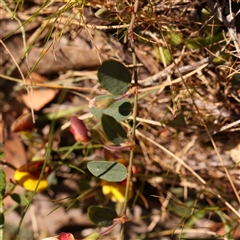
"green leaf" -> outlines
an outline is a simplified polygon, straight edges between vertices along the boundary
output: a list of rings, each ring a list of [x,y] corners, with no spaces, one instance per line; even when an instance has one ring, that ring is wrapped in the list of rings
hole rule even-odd
[[[165,124],[168,126],[175,128],[186,127],[186,124],[185,119],[183,113],[178,114],[173,120],[172,120]]]
[[[94,232],[92,233],[85,238],[83,239],[86,240],[98,240],[101,236],[101,234],[96,232]]]
[[[4,213],[0,213],[0,229],[3,229],[4,228],[4,224],[5,220]]]
[[[93,103],[96,108],[100,110],[103,110],[107,108],[112,105],[115,101],[114,96],[112,95],[103,95],[99,96],[93,99],[94,101],[94,103]]]
[[[98,76],[99,82],[102,88],[103,88],[114,95],[121,95],[125,93],[126,93],[130,86],[131,80],[131,75],[128,69],[121,63],[117,61],[113,60],[110,60],[103,62],[98,71]]]
[[[103,227],[107,227],[112,225],[115,218],[117,218],[117,214],[114,210],[110,208],[94,206],[90,206],[88,209],[88,216],[91,221],[97,225]]]
[[[222,24],[216,16],[210,12],[207,8],[203,8],[201,12],[201,21],[204,25],[205,24],[203,28],[204,32],[209,36],[214,36],[216,32],[220,29],[220,27]]]
[[[116,145],[120,145],[127,137],[127,133],[126,132],[123,128],[120,123],[119,123],[111,116],[104,114],[103,114],[101,118],[101,122],[103,131],[107,138]]]
[[[223,53],[225,52],[222,53],[217,57],[212,60],[212,64],[213,63],[217,65],[222,64],[228,60],[230,56],[228,53]]]
[[[218,32],[220,33],[216,33],[214,36],[210,36],[206,37],[206,45],[208,45],[222,41],[221,42],[221,44],[217,44],[216,47],[217,48],[213,51],[216,52],[221,49],[224,44],[225,44],[224,37],[222,32]]]
[[[187,48],[191,49],[195,50],[193,49],[198,49],[203,47],[207,45],[208,43],[208,42],[205,38],[197,37],[198,38],[193,38],[186,41],[186,44]]]
[[[111,182],[121,182],[126,179],[127,175],[127,168],[122,164],[117,162],[107,161],[90,161],[89,163],[88,161],[87,167],[92,174],[97,177],[104,180]]]
[[[176,46],[182,43],[183,41],[183,35],[180,31],[179,29],[174,28],[170,27],[169,29],[168,27],[167,36],[168,40],[171,44]]]
[[[6,184],[6,180],[5,171],[4,173],[3,169],[0,168],[0,200],[2,200],[5,193]]]
[[[171,63],[172,57],[171,59],[171,55],[168,49],[166,48],[162,48],[163,54],[163,56],[162,55],[159,51],[159,58],[162,63],[164,62],[163,59],[164,58],[165,61],[167,65]]]
[[[116,12],[113,12],[106,8],[102,8],[98,10],[95,14],[96,17],[102,19],[109,19],[111,16],[111,18],[116,17],[117,13],[116,15]]]
[[[5,153],[4,152],[0,150],[0,159],[2,159],[5,155]]]
[[[102,95],[95,98],[95,102],[94,105],[90,108],[90,112],[96,117],[100,119],[104,113],[105,114],[111,116],[117,121],[119,122],[127,119],[131,114],[132,110],[132,106],[130,102],[126,99],[116,100],[113,99],[117,97],[116,96],[110,95]],[[104,101],[105,99],[105,103]]]
[[[14,194],[10,194],[11,198],[20,205],[22,206],[26,206],[28,203],[28,201],[26,197],[25,196],[13,193]]]
[[[238,74],[234,74],[232,77],[231,81],[230,81],[232,86],[235,88],[240,88],[240,73],[236,73]]]

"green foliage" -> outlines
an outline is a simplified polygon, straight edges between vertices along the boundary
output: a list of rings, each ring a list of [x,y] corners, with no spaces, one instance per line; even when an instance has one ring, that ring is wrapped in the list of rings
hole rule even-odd
[[[88,216],[91,221],[97,225],[101,227],[107,227],[113,224],[113,221],[116,217],[117,219],[117,214],[114,210],[110,208],[94,206],[90,206],[88,209]]]
[[[15,193],[11,194],[10,195],[12,199],[13,200],[19,204],[21,206],[26,206],[29,202],[25,196],[24,195],[20,195]]]
[[[103,114],[101,118],[101,122],[103,130],[103,131],[108,139],[116,145],[120,145],[127,137],[127,133],[126,132],[123,128],[120,123],[119,123],[111,116],[104,114]]]
[[[0,150],[0,159],[1,159],[5,156],[4,152]]]
[[[214,58],[212,62],[216,65],[222,64],[228,60],[230,56],[228,53],[221,53],[218,57]]]
[[[92,233],[85,238],[83,239],[86,240],[98,240],[99,239],[101,235],[99,234],[100,233],[94,232]]]
[[[5,193],[6,184],[6,180],[5,171],[4,173],[3,169],[0,168],[0,200],[2,200]]]
[[[5,173],[1,167],[0,169],[0,239],[3,240],[4,234],[4,226],[5,220],[4,211],[4,207],[3,198],[5,193],[6,185],[6,178]]]
[[[207,45],[207,41],[206,38],[199,37],[195,37],[197,38],[188,39],[185,44],[186,44],[186,46],[190,49],[194,50],[195,49],[201,48]]]
[[[204,25],[203,26],[203,30],[206,36],[202,37],[200,36],[192,38],[187,40],[185,44],[186,44],[187,48],[194,50],[194,49],[198,49],[204,47],[209,47],[211,51],[215,53],[216,52],[221,49],[222,45],[225,44],[225,40],[222,44],[216,44],[215,46],[211,46],[215,43],[219,43],[217,42],[224,40],[223,32],[220,32],[221,22],[216,18],[218,17],[213,16],[209,10],[205,8],[203,8],[201,12],[201,21]]]
[[[5,220],[4,213],[0,213],[0,233],[2,228],[3,230]],[[1,232],[0,234],[1,236]],[[1,239],[1,238],[0,237],[0,239]]]
[[[211,51],[216,52],[221,49],[221,44],[217,44],[215,43],[217,43],[222,40],[223,40],[223,36],[222,32],[221,32],[212,36],[202,37],[198,37],[190,39],[187,40],[186,43],[185,43],[188,48],[194,50],[194,49],[198,49],[204,47],[210,47]],[[216,44],[214,45],[212,44]]]
[[[96,97],[94,100],[94,104],[95,108],[99,110],[103,110],[107,108],[112,105],[115,101],[115,100],[113,95],[103,95]]]
[[[123,164],[115,162],[109,161],[91,161],[89,162],[88,162],[87,166],[90,172],[95,176],[101,179],[111,182],[120,182],[126,179],[127,175],[127,170],[125,166]]]
[[[126,99],[115,100],[116,98],[115,96],[111,95],[102,95],[95,98],[95,100],[94,105],[90,108],[90,112],[96,117],[100,119],[104,113],[105,114],[111,116],[116,120],[119,122],[127,119],[131,114],[132,106],[130,102]]]
[[[240,73],[237,73],[233,75],[230,82],[231,82],[231,85],[235,88],[240,88]]]
[[[121,95],[125,93],[129,89],[131,81],[131,75],[128,69],[121,63],[117,61],[113,60],[109,60],[104,62],[103,62],[98,71],[98,76],[99,82],[102,88],[103,88],[114,95]]]
[[[116,17],[117,14],[115,12],[108,10],[110,9],[104,8],[102,8],[98,10],[95,14],[96,17],[101,19],[105,19],[109,20],[110,18],[114,19],[112,18]]]
[[[204,25],[203,31],[209,36],[214,36],[219,30],[221,25],[222,25],[221,23],[216,16],[213,15],[207,8],[203,8],[201,12],[201,21]]]
[[[169,27],[167,33],[166,31],[166,36],[169,43],[176,46],[182,43],[183,41],[183,34],[178,29],[171,27]]]
[[[171,54],[167,48],[162,48],[162,55],[159,51],[158,56],[159,56],[159,60],[163,63],[165,62],[167,65],[171,63],[172,59]]]
[[[222,32],[218,32],[220,33],[215,33],[217,34],[209,36],[206,38],[206,42],[207,46],[210,45],[208,46],[215,44],[213,43],[217,43],[223,40],[224,38],[223,34]],[[221,49],[219,48],[223,45],[221,44],[216,44],[216,49],[212,51],[215,51],[216,53],[216,51]],[[225,41],[222,42],[225,43]],[[212,49],[212,46],[211,47]]]
[[[172,120],[165,124],[168,126],[175,128],[185,127],[187,126],[186,123],[183,113],[178,114],[173,120]]]
[[[72,20],[76,21],[78,14],[81,15],[80,20],[80,26],[86,28],[86,30],[90,27],[100,29],[110,29],[111,32],[116,31],[114,34],[119,34],[119,39],[125,37],[126,43],[131,31],[133,32],[133,36],[143,40],[146,46],[153,44],[158,45],[155,49],[157,52],[157,56],[160,62],[168,65],[173,61],[173,57],[178,57],[183,59],[179,66],[186,63],[186,61],[190,60],[189,64],[194,63],[194,57],[188,49],[193,50],[203,48],[207,50],[202,52],[210,51],[214,53],[222,49],[225,44],[226,46],[226,51],[231,52],[231,48],[229,49],[233,44],[226,45],[224,38],[225,33],[220,31],[221,25],[220,21],[207,9],[202,9],[201,14],[201,22],[198,30],[194,29],[194,37],[185,41],[185,46],[189,49],[183,48],[182,50],[180,44],[183,44],[183,36],[182,32],[186,32],[191,34],[192,29],[188,29],[189,24],[188,19],[182,23],[180,17],[165,16],[165,13],[178,10],[176,6],[183,4],[185,9],[186,5],[182,1],[179,3],[174,3],[172,7],[164,11],[163,3],[161,7],[160,1],[155,1],[153,6],[155,12],[151,12],[152,7],[149,7],[140,1],[133,25],[131,30],[130,22],[131,16],[134,16],[134,6],[126,2],[119,2],[118,0],[117,6],[107,5],[104,3],[99,3],[93,7],[102,7],[94,14],[98,18],[108,20],[110,24],[105,26],[94,26],[94,23],[88,24],[81,20],[84,15],[81,11],[86,7],[90,8],[94,5],[91,1],[81,2],[74,0],[73,1],[69,0],[61,4],[60,10],[55,12],[49,17],[49,21],[46,25],[47,27],[52,19],[55,24],[51,24],[49,34],[42,40],[46,42],[46,45],[39,60],[40,61],[42,57],[48,50],[46,47],[49,40],[52,39],[52,34],[58,40],[62,34],[65,34],[65,27],[72,29],[70,25]],[[147,141],[146,148],[150,145],[151,141],[147,140],[153,136],[152,142],[155,142],[160,145],[164,142],[166,145],[170,146],[172,142],[168,143],[162,140],[162,136],[164,136],[165,132],[157,139],[159,135],[159,128],[153,125],[157,120],[150,123],[149,119],[145,118],[146,122],[141,120],[142,116],[142,106],[146,106],[145,111],[151,110],[151,105],[148,109],[148,103],[153,104],[153,107],[157,109],[156,114],[158,110],[157,107],[159,107],[159,111],[164,111],[165,103],[161,98],[160,93],[165,94],[164,90],[158,91],[158,94],[153,97],[154,102],[143,97],[147,96],[151,98],[154,94],[150,94],[159,89],[156,82],[154,83],[153,90],[139,89],[142,91],[138,91],[143,94],[139,96],[137,88],[143,86],[140,84],[135,88],[135,84],[131,86],[131,81],[132,79],[130,71],[120,62],[113,60],[104,61],[100,67],[97,74],[99,82],[102,88],[108,92],[106,95],[96,96],[90,104],[90,111],[98,120],[102,124],[96,124],[91,132],[90,128],[92,123],[91,120],[85,122],[89,125],[87,129],[92,133],[91,139],[79,147],[79,145],[74,145],[70,147],[66,154],[62,157],[60,161],[54,159],[52,163],[57,165],[57,167],[61,164],[66,164],[71,170],[75,174],[81,175],[82,173],[86,174],[83,178],[79,177],[80,192],[74,203],[79,200],[88,195],[92,196],[91,193],[96,189],[92,186],[92,182],[88,180],[91,178],[79,165],[77,159],[73,162],[71,158],[71,152],[81,147],[83,155],[89,160],[93,155],[95,156],[94,148],[99,148],[106,147],[105,140],[107,139],[112,142],[114,146],[111,145],[112,149],[119,147],[119,148],[130,142],[123,143],[131,133],[132,144],[130,149],[131,153],[129,159],[132,160],[125,165],[129,165],[130,170],[132,166],[133,173],[136,166],[132,165],[132,161],[135,150],[139,155],[143,153],[139,151],[140,147],[144,150],[143,146],[145,146],[144,138],[142,137],[138,139],[140,143],[143,143],[139,148],[135,142],[135,137],[140,137],[135,131],[136,126],[141,125],[141,134],[148,131],[148,129],[153,129],[154,134],[146,134],[146,140]],[[104,180],[110,182],[118,183],[124,181],[121,186],[125,187],[125,180],[127,177],[127,169],[123,164],[113,161],[88,161],[87,166],[88,169],[94,177],[94,180],[99,181]],[[182,219],[181,223],[175,227],[180,227],[183,233],[185,229],[190,227],[194,230],[198,225],[195,225],[196,219],[202,218],[213,210],[209,209],[205,209],[201,206],[195,204],[197,201],[188,202],[186,206],[182,203],[174,203],[174,198],[170,200],[166,211],[171,211]],[[113,209],[96,206],[90,206],[88,209],[88,215],[90,220],[97,225],[101,227],[106,227],[110,226],[116,223],[117,214]],[[148,161],[149,166],[145,170],[143,178],[141,178],[142,174],[137,172],[136,177],[138,182],[144,183],[150,179],[154,181],[149,181],[155,189],[155,185],[150,182],[155,182],[155,176],[160,176],[158,171],[161,167],[161,172],[163,194],[165,197],[165,176],[167,178],[164,173],[165,167],[170,162],[167,158],[165,163],[159,167],[154,159],[154,165],[151,166],[151,160],[155,150],[152,146],[152,150],[146,153],[150,161]],[[53,136],[56,130],[54,126],[56,120],[66,121],[71,114],[82,111],[86,106],[79,106],[74,108],[70,108],[63,111],[59,111],[57,114],[53,112],[43,115],[53,121],[52,129],[53,129],[48,140],[48,147],[47,152],[51,152],[51,147],[56,144],[52,144]],[[176,103],[176,110],[174,105],[173,111],[176,115],[173,119],[165,123],[165,127],[166,135],[173,135],[174,129],[169,130],[169,127],[176,128],[176,133],[180,127],[183,132],[189,123],[186,123],[185,118],[178,105]],[[155,70],[151,72],[151,65],[147,67],[147,59],[145,63],[145,59],[135,55],[134,48],[132,48],[133,59],[136,58],[137,60],[133,60],[133,65],[138,67],[136,67],[133,72],[140,70],[145,66],[151,73],[155,74]],[[13,194],[9,194],[14,201],[18,203],[18,205],[25,206],[31,203],[23,195]],[[172,172],[171,165],[168,170],[170,180],[172,181],[173,185],[178,185],[181,192],[183,189],[176,180],[179,173]],[[5,192],[5,186],[6,184],[5,177],[0,171],[0,195],[2,199]],[[213,63],[220,64],[229,59],[229,54],[221,53],[218,57],[213,60]],[[240,85],[240,74],[235,74],[230,81],[231,86],[238,89]],[[107,153],[101,149],[99,152],[107,159],[113,159],[123,155],[126,153],[115,152],[111,152],[111,157],[107,158]],[[127,124],[129,118],[132,113],[132,104],[134,105],[133,118],[131,121],[131,130],[126,131],[121,122],[123,121]],[[187,86],[180,85],[181,90],[189,86],[191,90],[196,87],[201,87],[195,80],[193,75],[189,81],[195,86],[188,85],[188,81],[186,81]],[[175,92],[179,91],[179,85],[174,83],[169,83],[169,89],[173,91],[172,97],[176,100]],[[222,223],[226,226],[226,232],[230,232],[232,228],[227,229],[228,225],[231,226],[230,218],[226,213],[226,215],[230,220],[225,219],[224,213],[221,218]],[[100,239],[101,234],[95,232],[85,238],[87,240]],[[181,199],[183,196],[178,191],[174,192],[173,189],[166,190],[177,198],[175,199]],[[184,171],[181,171],[184,181],[194,181],[189,172],[184,176]],[[137,192],[136,186],[140,186],[137,184],[133,186],[134,182],[130,175],[131,171],[129,171],[129,177],[128,179],[131,187]],[[136,45],[136,50],[143,50],[141,43],[137,42],[137,38],[133,38]],[[49,5],[47,0],[41,8],[36,13],[31,21],[40,13],[40,10],[45,10],[45,6]],[[128,99],[129,95],[127,92],[132,87],[134,94],[134,99]],[[4,214],[0,212],[0,229],[4,223]],[[138,100],[145,98],[144,99],[144,104],[137,108]],[[44,33],[45,27],[42,27],[42,30],[38,34],[35,40]],[[172,159],[176,155],[180,157],[181,151],[171,155]],[[206,183],[206,189],[211,188],[214,181],[210,184]],[[168,48],[161,48],[161,55],[159,49],[159,43],[162,46],[168,46]],[[175,68],[170,68],[169,77],[174,72]],[[140,190],[143,201],[145,197],[145,192]],[[188,108],[189,96],[187,96],[186,110]],[[188,198],[186,190],[184,197],[184,202]],[[158,31],[162,31],[165,38],[161,37]],[[124,209],[121,213],[124,218],[126,213],[126,212]],[[165,161],[162,154],[160,154],[159,159]],[[67,17],[67,22],[62,25],[61,17],[65,22]],[[56,172],[54,172],[49,178],[54,177],[54,181]],[[158,13],[160,16],[163,12],[164,17],[158,18]],[[124,204],[127,206],[127,199],[126,195]],[[135,120],[139,109],[139,118]],[[150,191],[153,189],[149,189],[148,194],[154,194]],[[112,23],[119,26],[112,27]],[[193,186],[190,196],[194,192]],[[196,192],[203,187],[196,188]],[[204,191],[201,192],[201,198],[204,194]],[[143,115],[148,117],[146,111]],[[34,44],[30,43],[29,49]],[[71,12],[74,12],[74,16],[71,16]],[[157,232],[159,237],[162,233]],[[96,195],[94,201],[98,200]],[[175,232],[169,231],[171,235]],[[44,16],[43,19],[47,14],[43,12]],[[160,24],[155,24],[158,20]],[[168,187],[170,182],[166,182]],[[181,73],[184,77],[185,72]],[[127,27],[120,25],[122,24],[126,25]],[[209,89],[212,83],[209,83]],[[158,96],[160,97],[155,99],[154,97]],[[190,118],[191,122],[195,120]],[[0,159],[2,154],[0,150]],[[155,171],[151,170],[153,166]],[[202,199],[193,199],[199,201]],[[139,236],[139,238],[144,238],[143,236]],[[226,75],[231,76],[228,72]],[[106,138],[101,135],[105,134]],[[96,133],[95,138],[92,136]],[[191,8],[195,4],[191,4]],[[161,38],[159,42],[157,38]],[[26,54],[29,50],[25,50]],[[156,71],[160,71],[158,67]],[[163,89],[165,85],[160,87]],[[181,103],[180,107],[184,107]],[[136,145],[136,149],[132,147]],[[153,234],[152,237],[150,235],[149,238],[153,238]],[[146,48],[147,52],[150,49]],[[174,51],[174,56],[171,55]],[[56,129],[57,127],[59,124],[56,124]],[[100,144],[95,145],[96,142]],[[206,56],[200,56],[201,58]],[[147,90],[145,92],[141,90]],[[160,117],[158,121],[161,121]],[[93,141],[97,139],[99,141]],[[49,182],[53,183],[53,180]],[[184,232],[180,237],[184,235]],[[123,240],[123,237],[119,238]],[[192,96],[195,97],[194,93]],[[212,202],[214,208],[214,201],[213,203]],[[78,10],[80,11],[76,14]],[[171,104],[169,105],[171,109]],[[200,24],[198,23],[194,25]],[[95,34],[93,34],[94,38]],[[117,56],[117,52],[115,56]],[[150,113],[149,116],[151,118]],[[137,200],[138,195],[136,197]]]
[[[122,95],[126,93],[131,85],[131,75],[128,69],[121,63],[114,60],[109,60],[104,62],[98,71],[98,79],[101,86],[103,88],[113,95],[102,95],[95,98],[89,103],[90,111],[94,116],[100,119],[103,132],[109,141],[110,141],[116,145],[119,145],[124,142],[127,137],[127,133],[123,128],[120,122],[127,119],[131,115],[132,109],[131,103]],[[121,163],[109,161],[89,161],[87,167],[94,176],[109,182],[121,182],[127,178],[127,168]],[[100,226],[109,226],[113,224],[113,219],[118,216],[114,210],[107,208],[102,208],[95,206],[91,206],[88,210],[88,215],[91,221]],[[96,14],[102,14],[100,11]]]

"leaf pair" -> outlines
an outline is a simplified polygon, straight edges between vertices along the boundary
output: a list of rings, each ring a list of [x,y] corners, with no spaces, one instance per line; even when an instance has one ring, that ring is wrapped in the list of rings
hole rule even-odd
[[[105,95],[99,96],[90,102],[90,110],[93,115],[101,120],[102,129],[108,140],[118,146],[127,138],[127,133],[119,122],[125,120],[130,116],[132,108],[131,103],[121,95],[125,95],[131,85],[131,75],[128,69],[121,63],[113,60],[105,61],[98,71],[99,85],[113,95]],[[122,163],[110,161],[90,161],[87,165],[90,172],[95,176],[105,181],[110,184],[113,183],[119,184],[127,178],[127,168]],[[101,208],[97,206],[91,206],[88,211],[89,218],[95,223],[100,226],[109,226],[113,224],[113,220],[118,216],[114,210],[107,208]]]
[[[98,71],[98,76],[99,82],[102,88],[103,88],[113,95],[105,95],[97,97],[91,103],[90,110],[93,115],[101,119],[102,129],[108,139],[116,145],[120,145],[126,138],[127,134],[119,122],[125,120],[130,116],[132,107],[130,102],[126,99],[121,97],[121,95],[125,94],[128,90],[131,85],[131,75],[128,69],[121,63],[114,60],[109,60],[104,62]]]

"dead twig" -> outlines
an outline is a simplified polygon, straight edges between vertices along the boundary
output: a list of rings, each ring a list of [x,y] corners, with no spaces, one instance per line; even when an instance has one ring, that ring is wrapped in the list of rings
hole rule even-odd
[[[238,24],[233,17],[233,15],[231,5],[231,1],[227,2],[224,5],[222,2],[209,0],[207,2],[208,6],[210,9],[223,24],[227,27],[229,35],[231,38],[233,42],[237,52],[237,55],[240,59],[240,43],[238,39],[236,27],[237,23]],[[225,9],[228,5],[229,11],[229,13],[226,17],[223,13],[225,12]]]

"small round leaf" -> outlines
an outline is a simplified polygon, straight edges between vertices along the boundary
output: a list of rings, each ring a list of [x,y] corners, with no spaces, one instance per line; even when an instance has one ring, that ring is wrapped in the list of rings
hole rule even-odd
[[[111,18],[116,17],[117,14],[115,12],[108,10],[110,9],[104,8],[102,8],[98,10],[95,14],[96,17],[102,19],[107,19]]]
[[[88,161],[87,167],[91,173],[95,176],[100,178],[101,179],[111,182],[121,182],[126,179],[127,175],[127,168],[122,164],[117,162],[107,161],[90,161],[89,163]]]
[[[188,126],[186,124],[186,123],[183,113],[178,114],[173,120],[172,120],[166,123],[166,125],[174,128],[180,128]]]
[[[104,62],[103,62],[98,71],[98,76],[99,82],[102,88],[115,95],[121,95],[127,92],[128,88],[130,87],[131,79],[131,75],[128,69],[121,63],[117,61],[113,60],[109,60]]]
[[[117,213],[112,209],[110,208],[94,206],[90,206],[88,209],[88,216],[91,221],[97,225],[103,227],[107,227],[112,225],[113,224],[113,220],[117,217]]]
[[[171,54],[167,48],[163,48],[162,51],[163,54],[160,54],[159,52],[159,58],[162,63],[165,62],[166,62],[167,65],[171,63],[172,59]]]
[[[90,108],[90,112],[96,117],[100,119],[103,114],[109,115],[116,119],[119,122],[128,119],[132,112],[132,106],[130,102],[126,99],[117,100],[114,100],[115,97],[116,96],[108,95],[102,95],[95,98],[95,103],[97,103]],[[109,102],[111,102],[110,98],[111,99],[113,99],[114,101],[110,104],[103,107],[102,106],[100,107],[98,106],[98,102],[104,101],[105,99]]]
[[[11,196],[11,198],[21,206],[26,206],[28,203],[28,201],[26,197],[25,196],[14,193],[9,195]]]
[[[123,128],[120,123],[119,123],[112,117],[108,115],[104,114],[103,114],[101,118],[101,122],[103,131],[107,138],[116,145],[120,145],[127,137],[127,133],[126,132]]]

